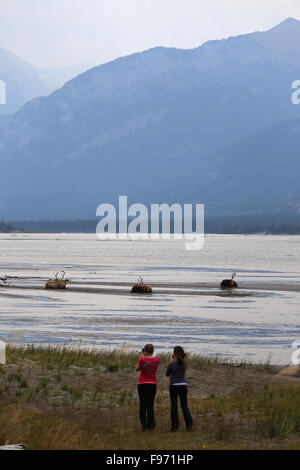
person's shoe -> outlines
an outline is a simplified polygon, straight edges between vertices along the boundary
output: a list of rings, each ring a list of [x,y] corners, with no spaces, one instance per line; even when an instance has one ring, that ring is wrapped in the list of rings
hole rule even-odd
[[[192,430],[193,426],[193,424],[190,424],[190,425],[186,427],[186,431],[188,431],[188,432]]]
[[[170,432],[176,432],[178,429],[178,427],[174,426],[172,426]]]
[[[142,426],[142,432],[144,432],[148,430],[147,426]]]

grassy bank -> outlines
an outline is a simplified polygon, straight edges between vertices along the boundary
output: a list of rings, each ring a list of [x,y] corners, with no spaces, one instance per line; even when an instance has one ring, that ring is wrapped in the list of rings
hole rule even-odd
[[[7,364],[0,367],[0,444],[8,441],[12,443],[20,442],[25,444],[31,449],[204,449],[300,449],[300,372],[296,367],[283,370],[270,364],[224,363],[218,358],[208,358],[195,355],[190,357],[187,377],[189,384],[189,403],[195,422],[194,430],[186,434],[181,418],[181,427],[177,433],[170,433],[168,385],[165,370],[169,359],[166,355],[160,356],[162,362],[158,375],[159,383],[155,409],[157,425],[155,432],[141,433],[138,418],[138,401],[136,386],[138,374],[134,371],[138,355],[134,352],[114,351],[86,351],[63,349],[43,349],[31,347],[18,348],[7,346]]]

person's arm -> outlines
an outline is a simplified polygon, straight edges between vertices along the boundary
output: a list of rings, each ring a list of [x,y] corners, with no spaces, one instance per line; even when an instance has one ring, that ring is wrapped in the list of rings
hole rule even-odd
[[[144,356],[142,352],[141,351],[139,359],[136,365],[136,371],[140,371],[141,369],[140,365],[140,361]]]
[[[166,375],[168,377],[171,375],[172,363],[173,362],[170,362],[167,368]]]

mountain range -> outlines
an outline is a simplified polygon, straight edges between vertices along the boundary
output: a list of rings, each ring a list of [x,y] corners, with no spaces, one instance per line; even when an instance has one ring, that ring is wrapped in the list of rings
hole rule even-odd
[[[47,95],[58,87],[49,86],[46,81],[42,78],[40,73],[37,68],[28,63],[15,55],[0,47],[0,80],[5,83],[6,89],[6,103],[0,105],[0,116],[14,113],[27,102],[40,95]]]
[[[300,186],[296,184],[299,167],[297,152],[300,142],[300,107],[291,103],[291,83],[300,78],[300,21],[290,18],[271,29],[217,41],[210,41],[195,49],[187,50],[160,47],[118,59],[112,62],[90,69],[71,80],[48,96],[38,97],[27,103],[13,115],[0,122],[0,208],[2,217],[13,219],[36,218],[92,218],[99,203],[116,202],[119,195],[127,194],[130,202],[203,202],[210,215],[255,213],[266,211],[298,211],[300,204]]]
[[[26,103],[39,96],[46,96],[54,91],[76,76],[86,71],[92,65],[84,64],[62,67],[37,67],[30,64],[14,54],[0,47],[0,80],[5,83],[6,89],[6,103],[0,105],[0,116],[12,114],[18,110]]]

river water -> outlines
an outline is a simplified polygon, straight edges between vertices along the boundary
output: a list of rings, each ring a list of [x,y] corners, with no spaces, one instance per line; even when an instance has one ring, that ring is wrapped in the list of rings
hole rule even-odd
[[[12,343],[80,344],[101,347],[139,349],[146,343],[152,342],[158,351],[169,351],[175,344],[181,344],[190,352],[220,355],[238,360],[265,361],[270,357],[272,363],[288,364],[292,353],[291,344],[300,338],[300,236],[238,235],[207,235],[202,251],[186,251],[184,241],[99,241],[94,234],[0,234],[0,277],[11,276],[0,289],[0,339]],[[45,281],[64,269],[70,282],[65,291],[44,290]],[[140,275],[153,287],[153,294],[145,296],[130,294],[130,288]],[[230,277],[232,272],[236,272],[240,288],[232,292],[219,290],[219,284],[222,279]]]

